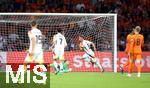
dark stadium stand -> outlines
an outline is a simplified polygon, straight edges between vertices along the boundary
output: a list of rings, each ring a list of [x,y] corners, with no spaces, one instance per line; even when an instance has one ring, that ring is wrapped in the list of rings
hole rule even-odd
[[[118,15],[118,30],[117,28],[118,34],[118,50],[120,51],[124,51],[125,47],[125,39],[127,35],[135,25],[140,25],[142,28],[142,34],[143,34],[145,38],[145,42],[143,50],[147,51],[150,50],[150,18],[150,0],[1,0],[0,3],[0,12],[38,12],[61,13],[117,13]]]

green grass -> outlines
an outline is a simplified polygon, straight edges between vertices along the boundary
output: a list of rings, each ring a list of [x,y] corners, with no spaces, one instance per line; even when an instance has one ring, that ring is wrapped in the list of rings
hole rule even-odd
[[[84,73],[69,73],[61,75],[54,75],[52,74],[50,78],[51,80],[50,82],[51,86],[49,87],[54,88],[146,88],[150,87],[150,73],[142,73],[142,74],[141,78],[137,78],[136,74],[134,73],[131,78],[127,77],[126,74],[123,74],[123,75],[119,73],[102,73],[104,74],[98,73],[86,72]]]
[[[60,75],[54,75],[53,73],[49,74],[48,72],[47,76],[48,78],[47,83],[46,85],[40,84],[35,84],[32,80],[30,84],[25,83],[23,84],[14,84],[11,82],[7,84],[5,83],[6,81],[5,77],[6,79],[5,73],[0,73],[0,88],[149,88],[150,86],[150,73],[142,73],[141,78],[137,78],[136,73],[133,74],[131,78],[127,77],[126,74],[114,73],[105,73],[91,72],[70,72],[72,73],[67,73]],[[32,75],[34,75],[33,72]]]

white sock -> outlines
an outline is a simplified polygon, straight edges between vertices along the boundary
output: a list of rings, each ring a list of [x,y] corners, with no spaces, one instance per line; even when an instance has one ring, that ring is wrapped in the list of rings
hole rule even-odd
[[[138,72],[137,77],[140,77],[141,75],[141,73],[139,73]]]
[[[95,61],[96,65],[100,68],[101,71],[103,68],[100,63],[96,61],[96,63]]]
[[[56,70],[57,71],[59,71],[58,66],[58,64],[55,60],[53,63]]]
[[[63,70],[63,65],[61,61],[59,65],[60,65],[60,70]]]
[[[97,65],[100,69],[101,71],[103,68],[99,62],[95,59],[92,59],[93,63],[94,61],[96,66]]]

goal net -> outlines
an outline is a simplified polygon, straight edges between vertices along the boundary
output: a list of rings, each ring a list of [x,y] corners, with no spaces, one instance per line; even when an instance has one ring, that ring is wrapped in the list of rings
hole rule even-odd
[[[38,23],[38,27],[41,31],[44,36],[43,41],[42,39],[44,54],[44,62],[46,63],[50,63],[54,60],[52,58],[52,54],[49,50],[52,44],[52,39],[58,28],[59,28],[63,29],[67,43],[67,47],[65,49],[65,59],[69,61],[70,63],[69,67],[71,67],[75,72],[92,71],[99,71],[97,67],[93,67],[90,63],[85,62],[81,59],[83,55],[85,52],[80,50],[78,46],[79,45],[78,36],[78,35],[82,35],[87,40],[91,41],[96,45],[97,51],[95,51],[95,55],[96,57],[105,69],[107,71],[115,71],[116,67],[116,14],[46,14],[42,13],[40,14],[32,13],[26,14],[20,13],[18,14],[1,14],[0,17],[0,42],[1,40],[0,47],[1,63],[23,63],[26,55],[26,50],[28,50],[29,46],[29,39],[27,34],[29,30],[31,30],[30,24],[33,20],[37,22]],[[6,59],[7,60],[2,60],[2,59]]]

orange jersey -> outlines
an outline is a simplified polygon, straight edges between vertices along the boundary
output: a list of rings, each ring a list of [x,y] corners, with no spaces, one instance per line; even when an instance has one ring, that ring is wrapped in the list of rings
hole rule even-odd
[[[133,48],[134,42],[134,38],[132,34],[128,34],[126,40],[126,47],[125,52],[128,53],[133,53]]]
[[[142,47],[144,43],[144,39],[143,35],[139,34],[135,34],[134,37],[134,41],[133,52],[137,54],[141,54],[142,52]]]

